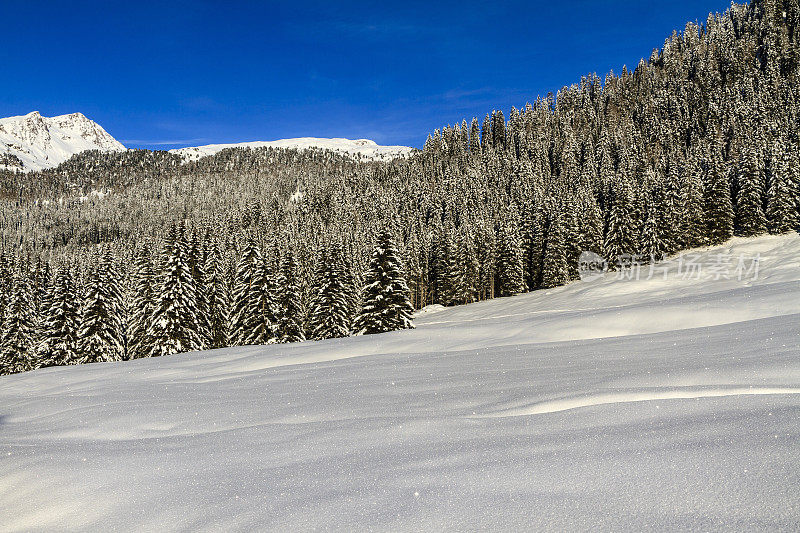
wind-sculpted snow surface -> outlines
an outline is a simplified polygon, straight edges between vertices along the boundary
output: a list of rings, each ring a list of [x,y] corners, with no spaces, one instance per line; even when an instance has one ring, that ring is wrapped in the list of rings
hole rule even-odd
[[[800,236],[732,240],[727,246],[697,252],[700,265],[718,264],[721,251],[733,258],[760,256],[757,275],[712,279],[687,277],[680,260],[652,279],[614,279],[627,274],[610,273],[592,282],[421,314],[415,330],[321,342],[229,349],[129,362],[53,368],[0,378],[0,531],[55,530],[401,530],[797,530],[800,517]]]

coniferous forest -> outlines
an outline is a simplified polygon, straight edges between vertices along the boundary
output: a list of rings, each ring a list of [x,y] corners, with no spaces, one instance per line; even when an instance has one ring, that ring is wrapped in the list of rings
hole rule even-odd
[[[691,247],[721,243],[731,237],[797,231],[800,217],[800,0],[755,0],[675,32],[633,70],[582,78],[575,84],[506,113],[500,110],[431,133],[422,151],[389,162],[364,160],[320,150],[233,149],[184,165],[176,154],[138,150],[117,153],[83,152],[55,169],[29,173],[0,172],[0,374],[49,366],[122,360],[237,345],[296,342],[412,328],[412,311],[430,304],[455,305],[562,285],[576,278],[579,253],[589,249],[610,260],[626,253],[658,258]]]

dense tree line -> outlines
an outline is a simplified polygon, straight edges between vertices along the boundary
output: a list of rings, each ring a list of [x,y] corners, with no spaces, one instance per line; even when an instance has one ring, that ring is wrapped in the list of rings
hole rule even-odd
[[[0,285],[9,289],[4,301],[0,348],[0,366],[4,374],[51,366],[124,360],[239,345],[298,342],[308,337],[316,340],[413,328],[410,293],[389,231],[379,234],[366,280],[364,303],[358,306],[358,289],[339,244],[327,249],[310,284],[310,307],[303,304],[295,260],[291,253],[273,253],[247,238],[229,269],[212,238],[172,225],[155,257],[146,242],[134,252],[129,273],[122,275],[109,246],[101,248],[87,258],[87,270],[82,274],[69,264],[61,263],[51,275],[48,262],[3,258],[5,267],[0,272]]]
[[[755,0],[678,31],[634,69],[600,78],[594,75],[505,115],[501,110],[433,132],[420,153],[389,162],[371,162],[320,150],[232,149],[185,165],[173,154],[140,150],[121,153],[84,152],[54,170],[26,174],[7,172],[0,174],[0,232],[4,256],[0,281],[3,366],[6,372],[42,365],[144,357],[210,347],[336,337],[375,330],[364,311],[370,311],[389,285],[409,294],[411,307],[459,304],[564,284],[577,277],[577,257],[589,249],[613,261],[624,253],[658,257],[690,247],[720,243],[732,236],[797,230],[800,199],[800,7],[797,0]],[[385,322],[393,328],[409,326],[409,310],[401,297]]]

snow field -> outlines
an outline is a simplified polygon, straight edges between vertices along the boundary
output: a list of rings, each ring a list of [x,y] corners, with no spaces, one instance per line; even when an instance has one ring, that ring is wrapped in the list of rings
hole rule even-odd
[[[758,279],[683,279],[672,266],[666,279],[619,280],[609,272],[601,280],[420,314],[414,330],[319,342],[219,350],[127,362],[53,368],[0,378],[0,531],[54,530],[395,530],[796,530],[800,516],[800,235],[731,240],[726,246],[695,251],[705,265],[722,251],[750,257],[761,254]]]

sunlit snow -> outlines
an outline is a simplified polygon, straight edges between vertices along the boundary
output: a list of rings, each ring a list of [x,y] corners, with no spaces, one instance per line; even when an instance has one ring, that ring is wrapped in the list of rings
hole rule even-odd
[[[417,315],[415,330],[320,342],[227,349],[146,360],[47,369],[0,378],[0,530],[312,530],[593,530],[794,530],[800,520],[800,236],[735,239],[726,246],[697,252],[699,265],[719,265],[720,252],[733,259],[759,257],[758,276],[686,276],[677,262],[653,279],[628,280],[612,271],[594,281]]]
[[[296,138],[271,141],[261,141],[225,144],[216,144],[194,147],[189,147],[170,150],[170,152],[180,155],[184,161],[194,161],[204,157],[210,156],[229,148],[261,148],[268,147],[300,150],[314,148],[329,150],[353,156],[358,156],[373,160],[388,160],[407,155],[412,152],[413,148],[402,146],[382,146],[371,140],[365,139],[352,140],[343,138]]]
[[[50,117],[44,117],[36,111],[23,116],[0,118],[0,155],[9,154],[17,157],[23,164],[23,168],[11,168],[11,170],[33,171],[56,167],[74,155],[87,150],[124,151],[125,147],[106,132],[103,128],[80,113]]]

